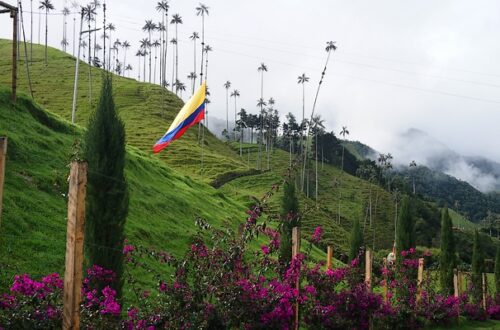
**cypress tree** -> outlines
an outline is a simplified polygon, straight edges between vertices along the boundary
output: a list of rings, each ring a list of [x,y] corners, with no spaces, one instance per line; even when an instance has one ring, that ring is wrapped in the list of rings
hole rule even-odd
[[[494,271],[495,281],[495,291],[497,298],[500,293],[500,246],[497,246],[497,248],[495,260],[495,267]]]
[[[292,235],[292,229],[299,225],[298,217],[299,207],[294,181],[291,177],[288,182],[285,183],[284,188],[284,194],[282,202],[282,206],[280,248],[279,262],[285,267],[291,261]]]
[[[354,221],[353,226],[351,232],[350,243],[349,260],[351,261],[357,257],[361,248],[363,247],[364,243],[363,235],[360,229],[360,225],[359,220],[357,217]]]
[[[455,246],[452,228],[452,221],[449,214],[447,206],[442,212],[441,227],[441,242],[440,249],[441,247],[440,258],[440,283],[443,294],[449,295],[453,294],[454,290],[453,279],[454,274],[453,274],[456,263]]]
[[[476,229],[474,233],[473,249],[472,260],[472,273],[473,295],[474,299],[478,304],[482,298],[482,273],[484,273],[485,266],[484,265],[484,254],[483,247],[481,243],[478,230]]]
[[[500,293],[500,246],[497,246],[496,256],[495,261],[495,283],[496,295],[498,296]]]
[[[408,196],[404,196],[401,203],[400,214],[397,222],[396,241],[396,246],[399,256],[401,251],[405,251],[415,247],[415,236],[414,221],[411,210],[411,205],[410,200]],[[395,260],[399,260],[402,258],[398,258]]]
[[[123,261],[124,227],[128,211],[129,196],[124,172],[125,160],[125,128],[123,123],[116,112],[112,92],[112,80],[108,74],[103,77],[101,94],[96,111],[91,116],[85,138],[85,157],[88,163],[88,177],[86,202],[85,249],[90,265],[98,265],[115,272],[116,278],[112,285],[120,298],[123,284]]]

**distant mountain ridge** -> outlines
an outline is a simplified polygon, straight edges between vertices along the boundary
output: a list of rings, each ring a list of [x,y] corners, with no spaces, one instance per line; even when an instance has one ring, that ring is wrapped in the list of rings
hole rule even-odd
[[[399,135],[393,155],[394,168],[393,177],[398,177],[403,181],[409,183],[414,177],[416,186],[416,192],[442,206],[447,205],[454,208],[475,222],[485,219],[488,211],[500,213],[500,194],[494,192],[500,191],[500,164],[484,157],[463,156],[452,150],[442,143],[421,130],[412,128]],[[345,141],[344,143],[349,150],[358,157],[376,160],[379,154],[376,150],[358,141]],[[411,160],[416,160],[418,167],[411,170],[408,166]]]

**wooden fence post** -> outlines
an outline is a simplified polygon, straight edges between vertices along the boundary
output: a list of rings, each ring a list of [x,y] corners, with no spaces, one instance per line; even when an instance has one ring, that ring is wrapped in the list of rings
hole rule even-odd
[[[384,303],[387,303],[388,299],[388,277],[386,272],[387,270],[387,258],[383,258],[383,266],[385,271],[384,272],[383,276],[384,280],[383,291],[383,295]]]
[[[487,293],[486,282],[486,273],[482,273],[482,306],[485,311],[486,309],[486,297]]]
[[[295,258],[300,252],[300,228],[298,227],[293,227],[292,232],[292,258]],[[299,304],[298,301],[295,305],[294,312],[294,329],[297,330],[299,329]],[[296,289],[299,290],[300,288],[300,274],[299,274],[296,285]]]
[[[333,256],[333,247],[329,245],[328,247],[327,245],[327,270],[331,270],[333,267],[332,268]]]
[[[454,289],[454,297],[457,298],[459,297],[459,284],[458,273],[457,269],[454,269],[453,273],[454,273],[453,277]]]
[[[71,169],[69,181],[68,208],[67,233],[64,285],[63,326],[63,330],[75,330],[79,329],[80,323],[80,310],[82,278],[85,213],[85,201],[87,178],[87,164],[74,161],[71,165]]]
[[[7,146],[7,137],[0,137],[0,226],[1,224],[2,209],[3,197],[3,190],[5,173]]]
[[[419,258],[418,261],[418,269],[417,288],[417,294],[416,301],[417,303],[420,302],[421,298],[422,288],[423,279],[424,265],[424,258]]]
[[[367,249],[365,253],[365,283],[368,290],[372,290],[372,268],[373,254],[371,250]]]

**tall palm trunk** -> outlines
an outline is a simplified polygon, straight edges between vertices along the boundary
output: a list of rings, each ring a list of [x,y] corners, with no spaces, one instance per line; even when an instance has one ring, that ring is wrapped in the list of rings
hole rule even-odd
[[[303,87],[302,110],[302,120],[301,125],[300,144],[300,155],[304,157],[304,137],[303,130],[306,128],[301,126],[304,122],[305,118],[305,82],[302,82]],[[305,172],[305,167],[304,165],[304,169],[302,172],[302,182],[301,187],[302,185],[302,192],[304,188]]]
[[[140,81],[141,73],[141,65],[140,60],[141,56],[138,56],[138,81]]]
[[[258,151],[258,164],[257,169],[261,170],[261,154],[262,150],[263,136],[262,137],[263,131],[263,106],[262,101],[260,106],[261,120],[259,133],[259,136],[260,138],[258,142],[259,146]],[[262,70],[261,73],[261,100],[263,100],[263,76],[264,70]]]
[[[148,45],[149,49],[149,83],[151,83],[151,70],[152,66],[151,63],[152,59],[151,42],[151,30],[149,30],[149,41],[148,39],[149,47]]]
[[[228,114],[228,110],[229,104],[228,106],[229,100],[229,90],[230,89],[226,88],[226,131],[229,137],[229,130],[228,121],[229,123]]]
[[[49,64],[48,63],[48,58],[47,60],[48,55],[47,52],[48,44],[47,46],[48,36],[48,8],[46,9],[45,18],[45,65]]]
[[[194,69],[193,73],[194,71],[194,76],[193,81],[195,81],[196,77],[195,79],[196,73],[196,38],[193,38],[194,46]],[[194,94],[194,89],[193,92]],[[194,84],[193,85],[194,87]]]
[[[146,60],[147,60],[146,58],[147,54],[145,53],[144,52],[143,67],[143,82],[147,81],[146,80]]]
[[[38,44],[42,43],[41,42],[41,11],[39,11],[38,14],[38,24],[39,22],[38,27]]]
[[[167,69],[168,41],[168,11],[166,11],[165,14],[165,32],[164,43],[165,45],[164,50],[164,54],[163,79],[166,80],[167,74]],[[163,85],[163,80],[162,83]]]
[[[204,30],[204,14],[202,14],[202,33],[201,52],[201,59],[200,78],[200,85],[202,84],[203,80],[203,69],[204,51],[205,46],[204,37],[205,35]],[[208,58],[208,53],[207,56]]]
[[[237,113],[237,97],[235,94],[234,99],[235,108],[234,113],[234,122],[235,136],[235,140],[236,138],[236,129]]]
[[[175,45],[175,75],[176,81],[179,80],[178,69],[178,25],[176,22],[175,26],[175,30],[176,40],[177,41]],[[177,87],[176,89],[176,95],[177,93]]]
[[[124,68],[123,72],[123,76],[125,76],[126,60],[126,58],[127,48],[124,48],[124,55],[123,66]]]
[[[171,87],[171,91],[174,92],[177,92],[175,91],[174,91],[175,83],[175,56],[172,56],[172,76]]]
[[[73,17],[73,56],[75,56],[75,52],[76,36],[76,17]]]
[[[30,31],[31,29],[30,36],[30,62],[32,62],[33,48],[33,0],[31,0],[30,3],[31,8],[30,9]]]
[[[318,135],[317,130],[316,128],[315,141],[315,183],[315,192],[316,206],[318,206]]]
[[[154,83],[156,84],[156,79],[157,63],[157,47],[155,47],[155,54],[154,65],[153,82]]]

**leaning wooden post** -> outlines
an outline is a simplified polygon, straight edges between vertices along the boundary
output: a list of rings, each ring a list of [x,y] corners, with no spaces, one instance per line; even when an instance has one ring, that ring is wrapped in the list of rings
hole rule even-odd
[[[384,280],[383,291],[383,295],[384,303],[387,303],[388,301],[388,285],[387,266],[387,258],[383,258],[383,263],[384,271],[383,276]]]
[[[417,288],[417,294],[416,301],[417,303],[420,302],[421,298],[422,290],[423,279],[424,267],[424,258],[419,258],[418,261],[418,269]]]
[[[333,247],[329,245],[328,247],[327,245],[327,270],[331,270],[332,269],[333,255]]]
[[[365,253],[365,282],[367,289],[371,291],[372,287],[372,268],[373,254],[371,250],[367,249]]]
[[[2,209],[3,197],[3,191],[5,172],[6,157],[7,149],[7,137],[0,137],[0,226],[1,224]]]
[[[85,199],[87,179],[87,164],[74,161],[71,165],[71,169],[69,181],[67,232],[66,251],[64,284],[63,327],[64,330],[70,329],[75,330],[79,329],[80,323],[80,310],[82,278],[85,213]]]
[[[482,273],[482,306],[485,311],[486,309],[486,297],[487,293],[486,282],[486,273]]]
[[[295,258],[300,252],[300,228],[298,227],[293,227],[292,232],[292,258]],[[294,316],[294,329],[297,330],[299,329],[299,305],[298,300],[295,305]],[[299,290],[300,288],[300,274],[299,272],[296,285],[296,289]]]

